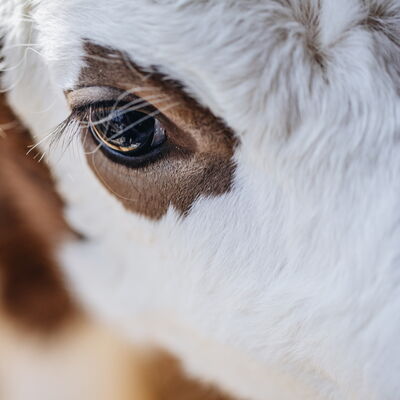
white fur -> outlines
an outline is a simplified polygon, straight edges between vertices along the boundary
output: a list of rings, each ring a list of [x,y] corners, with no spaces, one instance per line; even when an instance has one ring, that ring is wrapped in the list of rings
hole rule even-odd
[[[185,83],[189,93],[229,124],[242,142],[235,154],[237,165],[233,190],[220,197],[198,199],[188,217],[180,220],[172,209],[157,223],[127,212],[98,182],[87,165],[78,142],[62,155],[62,149],[46,154],[67,204],[66,215],[71,225],[89,237],[88,242],[66,244],[59,254],[72,288],[93,312],[119,326],[133,339],[160,343],[176,353],[194,375],[217,383],[235,395],[255,399],[397,399],[400,392],[400,317],[399,272],[400,238],[400,151],[399,146],[400,104],[396,88],[400,78],[389,73],[375,33],[362,24],[367,14],[363,0],[250,1],[58,0],[39,0],[28,3],[15,0],[11,11],[2,6],[3,18],[10,21],[5,42],[5,86],[10,86],[9,99],[15,110],[40,139],[69,113],[61,91],[73,88],[82,67],[83,39],[125,51],[136,62],[144,66],[157,65],[165,73]],[[325,66],[319,70],[306,44],[310,30],[314,28],[319,51],[324,56]],[[301,5],[307,3],[318,17],[317,29],[302,18]],[[35,52],[12,47],[28,40]],[[395,42],[386,52],[398,52]],[[33,22],[21,18],[24,11]]]

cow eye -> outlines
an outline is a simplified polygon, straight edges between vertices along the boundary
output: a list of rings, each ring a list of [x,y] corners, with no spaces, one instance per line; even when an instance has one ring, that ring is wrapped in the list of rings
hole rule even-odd
[[[125,109],[122,106],[121,109],[110,109],[92,106],[90,112],[89,129],[95,140],[99,144],[106,154],[122,156],[128,158],[144,157],[149,154],[162,145],[166,138],[166,132],[159,120],[150,113],[146,113],[141,111]]]

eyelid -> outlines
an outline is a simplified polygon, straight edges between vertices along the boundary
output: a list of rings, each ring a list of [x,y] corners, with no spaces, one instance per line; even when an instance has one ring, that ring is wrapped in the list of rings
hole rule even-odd
[[[95,112],[97,108],[102,108],[112,110],[123,108],[130,104],[135,105],[140,105],[140,111],[146,113],[151,113],[157,110],[157,107],[150,103],[145,99],[133,93],[106,86],[98,86],[94,87],[82,87],[66,93],[67,98],[73,112],[79,112],[83,110],[88,110],[91,112]]]
[[[107,86],[91,86],[87,87],[84,87],[73,90],[65,94],[72,109],[82,107],[93,104],[110,101],[114,101],[116,103],[120,102],[122,103],[130,101],[138,97],[132,93],[126,92]]]

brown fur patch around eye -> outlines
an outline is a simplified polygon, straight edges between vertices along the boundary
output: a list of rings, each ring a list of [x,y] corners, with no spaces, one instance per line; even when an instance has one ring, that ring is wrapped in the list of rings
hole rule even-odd
[[[199,382],[186,376],[179,362],[168,354],[162,351],[156,351],[143,358],[140,373],[143,382],[149,389],[149,400],[233,400],[231,397],[225,394],[212,385]]]
[[[88,43],[86,47],[86,66],[81,72],[78,87],[87,87],[106,86],[118,89],[121,93],[129,91],[147,101],[162,113],[158,118],[167,131],[167,142],[162,155],[153,161],[136,168],[121,165],[107,158],[103,151],[97,151],[96,145],[87,131],[82,136],[89,164],[101,181],[128,209],[154,219],[160,218],[171,205],[183,214],[187,213],[196,199],[202,196],[216,196],[224,194],[230,190],[235,167],[232,159],[236,141],[231,131],[224,123],[186,94],[180,85],[156,73],[147,73],[135,65],[122,53]],[[73,107],[73,93],[68,96]]]
[[[65,288],[55,260],[54,250],[59,240],[69,232],[62,218],[62,202],[55,193],[49,172],[43,163],[39,164],[32,156],[26,155],[28,145],[32,143],[29,135],[16,120],[5,104],[4,98],[0,96],[0,126],[7,127],[1,131],[0,142],[0,306],[11,319],[31,329],[42,331],[53,331],[77,313],[76,309]]]

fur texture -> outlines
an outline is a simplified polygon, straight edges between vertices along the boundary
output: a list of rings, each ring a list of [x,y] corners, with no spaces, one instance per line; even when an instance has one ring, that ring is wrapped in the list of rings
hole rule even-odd
[[[400,206],[399,91],[399,34],[400,2],[387,0],[228,0],[224,1],[86,0],[8,1],[0,5],[5,57],[3,86],[15,111],[41,140],[70,112],[62,91],[74,89],[83,65],[85,40],[122,51],[143,68],[153,68],[184,83],[188,94],[224,120],[242,142],[234,154],[237,165],[232,191],[217,198],[199,198],[184,220],[172,209],[157,223],[128,212],[97,180],[86,164],[81,144],[49,151],[47,139],[41,143],[67,205],[66,215],[73,228],[82,232],[89,240],[65,244],[58,253],[72,288],[92,312],[117,325],[133,339],[157,342],[180,356],[190,373],[218,384],[235,395],[253,399],[396,399],[400,390],[399,304]]]

